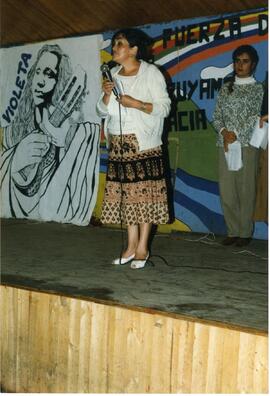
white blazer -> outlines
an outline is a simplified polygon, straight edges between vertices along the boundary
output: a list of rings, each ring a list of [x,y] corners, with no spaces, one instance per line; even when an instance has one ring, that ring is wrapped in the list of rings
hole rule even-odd
[[[129,109],[133,119],[135,128],[133,132],[135,133],[139,144],[140,151],[157,147],[162,144],[162,137],[164,121],[164,118],[168,116],[170,109],[171,101],[168,94],[165,80],[162,74],[156,66],[141,60],[140,67],[135,80],[130,91],[130,95],[136,99],[145,102],[153,103],[153,111],[149,114],[134,108]],[[105,118],[104,131],[106,138],[108,135],[107,126],[111,115],[118,115],[119,105],[114,95],[111,95],[107,107],[104,103],[103,100],[104,93],[103,92],[96,106],[98,115],[103,118]],[[113,79],[118,74],[122,67],[123,66],[116,66],[111,71]]]

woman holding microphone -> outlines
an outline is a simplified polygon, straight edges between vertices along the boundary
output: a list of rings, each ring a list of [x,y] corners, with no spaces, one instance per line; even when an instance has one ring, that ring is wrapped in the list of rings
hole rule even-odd
[[[149,44],[149,38],[145,33],[137,29],[130,28],[118,31],[112,38],[112,51],[113,59],[118,65],[111,70],[113,82],[105,79],[103,83],[103,92],[97,104],[97,110],[100,116],[105,118],[104,128],[109,154],[105,191],[101,219],[102,223],[124,223],[127,227],[127,246],[120,256],[111,262],[115,265],[121,265],[129,263],[132,269],[144,268],[149,258],[149,248],[148,243],[152,225],[168,223],[169,218],[167,192],[161,146],[164,118],[170,113],[170,100],[167,92],[165,80],[162,74],[156,66],[147,62],[147,48]],[[121,87],[121,93],[118,97],[112,91],[115,86]]]

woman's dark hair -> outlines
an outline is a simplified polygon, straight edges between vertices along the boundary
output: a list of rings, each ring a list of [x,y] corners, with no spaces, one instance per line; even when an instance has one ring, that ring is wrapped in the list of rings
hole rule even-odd
[[[249,45],[243,45],[238,47],[237,47],[232,54],[233,62],[235,62],[237,58],[238,57],[244,53],[247,53],[249,56],[251,60],[252,64],[254,64],[252,71],[254,71],[255,70],[259,60],[259,57],[257,52],[255,48]]]
[[[152,44],[152,39],[144,32],[136,28],[126,28],[118,31],[113,35],[112,40],[112,47],[113,47],[115,40],[121,36],[125,38],[128,42],[131,48],[132,47],[137,46],[138,48],[137,54],[135,58],[140,59],[147,61],[151,59],[152,57],[150,47]]]
[[[244,53],[247,53],[249,56],[251,60],[252,64],[252,70],[251,68],[252,73],[254,72],[258,63],[259,59],[258,53],[254,47],[250,45],[241,45],[235,49],[232,55],[233,62],[235,63],[237,58]],[[233,87],[235,80],[235,71],[234,71],[228,88],[230,93],[233,91]]]

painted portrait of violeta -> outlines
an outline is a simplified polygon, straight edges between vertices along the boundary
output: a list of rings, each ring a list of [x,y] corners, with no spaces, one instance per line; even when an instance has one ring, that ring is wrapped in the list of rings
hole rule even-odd
[[[3,155],[1,188],[5,199],[2,205],[3,217],[11,217],[50,220],[86,225],[89,221],[96,196],[98,167],[98,151],[100,126],[96,119],[92,120],[85,116],[83,108],[91,93],[96,96],[95,90],[91,87],[86,70],[78,61],[80,57],[76,57],[76,65],[72,61],[72,57],[63,50],[59,44],[45,44],[39,48],[35,58],[31,55],[24,53],[19,62],[18,71],[29,68],[22,81],[22,73],[15,79],[17,88],[21,88],[20,93],[15,95],[16,91],[12,91],[13,95],[2,113],[2,118],[10,123],[3,128]],[[30,67],[30,57],[32,62]]]

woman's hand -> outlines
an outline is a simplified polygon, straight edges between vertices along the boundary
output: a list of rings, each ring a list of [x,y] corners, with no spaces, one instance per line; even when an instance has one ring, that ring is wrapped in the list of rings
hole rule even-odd
[[[125,107],[132,108],[140,109],[142,102],[128,95],[120,95],[120,97],[116,99],[121,105]]]
[[[265,115],[260,117],[259,125],[261,129],[263,127],[263,123],[266,122],[268,122],[268,114]]]
[[[114,82],[112,82],[108,80],[104,80],[102,85],[102,89],[104,93],[103,100],[104,104],[107,105],[108,105],[109,100],[113,89],[115,85]]]
[[[114,82],[112,82],[108,80],[104,80],[102,85],[102,89],[105,95],[110,96],[115,85]]]
[[[236,134],[232,131],[228,131],[227,129],[223,129],[223,131],[221,133],[223,137],[224,149],[226,153],[228,150],[228,144],[230,144],[237,140],[237,138]]]

